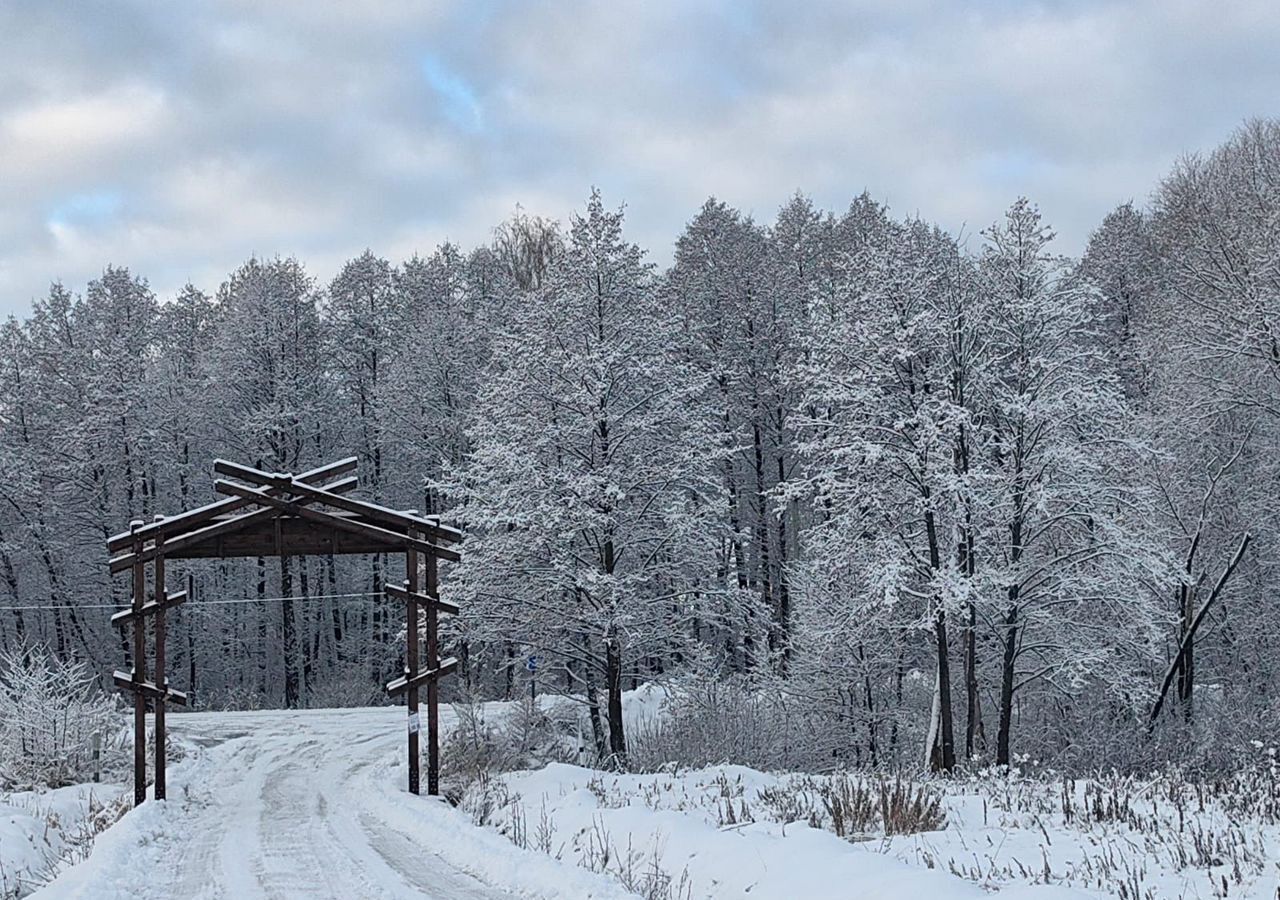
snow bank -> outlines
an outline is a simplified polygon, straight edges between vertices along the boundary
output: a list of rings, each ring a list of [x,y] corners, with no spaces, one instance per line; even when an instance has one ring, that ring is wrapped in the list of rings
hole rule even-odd
[[[533,850],[519,847],[494,832],[476,828],[466,815],[439,798],[411,795],[405,789],[404,761],[398,753],[387,756],[370,798],[380,819],[438,854],[462,871],[493,887],[508,891],[517,896],[533,898],[581,898],[585,900],[632,900],[635,896],[612,879],[559,862]]]
[[[608,872],[641,893],[672,897],[837,900],[959,900],[989,896],[981,887],[939,870],[910,865],[865,844],[855,844],[801,822],[784,823],[752,819],[760,789],[777,785],[777,777],[730,765],[671,775],[608,774],[559,763],[540,770],[502,775],[496,797],[490,787],[488,825],[522,846],[530,846],[590,869]],[[1001,897],[1031,900],[1080,900],[1091,895],[1061,888],[1020,886],[1001,893]],[[477,795],[467,799],[472,810],[485,799]]]
[[[57,869],[63,860],[87,854],[94,835],[105,817],[112,816],[112,806],[125,792],[121,786],[84,784],[37,792],[32,791],[0,795],[0,897],[23,897],[45,882]]]

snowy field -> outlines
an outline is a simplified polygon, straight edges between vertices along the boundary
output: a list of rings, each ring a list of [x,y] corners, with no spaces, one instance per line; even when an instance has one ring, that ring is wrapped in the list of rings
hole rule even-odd
[[[833,779],[771,775],[732,765],[657,775],[613,775],[558,763],[538,771],[511,773],[469,796],[466,805],[478,820],[508,835],[514,842],[590,868],[608,870],[643,895],[664,897],[807,898],[963,898],[996,891],[1001,898],[1121,898],[1125,900],[1232,897],[1275,900],[1280,882],[1280,829],[1247,824],[1212,802],[1200,813],[1192,801],[1181,805],[1152,791],[1154,783],[1119,781],[1106,787],[1078,782],[1071,788],[1071,821],[1063,814],[1061,787],[1040,781],[1009,779],[957,784],[940,791],[947,826],[938,830],[886,837],[881,828],[837,838],[824,797]]]
[[[1279,883],[1280,830],[1256,824],[1262,811],[1243,807],[1239,796],[1172,784],[1168,779],[1065,783],[1047,778],[993,778],[913,788],[940,802],[941,828],[889,836],[873,808],[878,781],[763,773],[734,765],[647,774],[612,774],[560,763],[486,778],[468,788],[459,807],[405,792],[402,708],[190,714],[172,717],[173,733],[187,753],[171,770],[170,801],[129,813],[98,837],[89,856],[33,895],[44,900],[135,898],[613,898],[888,898],[946,900],[996,895],[1007,900],[1242,898],[1275,900]],[[80,787],[9,797],[0,804],[0,867],[11,895],[19,871],[29,887],[56,855],[84,856],[75,836],[89,816],[90,789]],[[95,815],[108,815],[123,789],[94,786]],[[630,695],[629,718],[653,709],[655,693]],[[512,705],[488,704],[484,714],[498,721]],[[852,797],[838,826],[831,808]],[[860,797],[874,802],[856,811]]]

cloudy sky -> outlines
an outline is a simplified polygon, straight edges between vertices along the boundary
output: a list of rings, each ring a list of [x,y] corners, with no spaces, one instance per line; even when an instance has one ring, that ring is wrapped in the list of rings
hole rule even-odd
[[[727,2],[560,3],[438,2],[49,3],[2,0],[0,24],[0,313],[24,314],[55,278],[78,290],[110,262],[144,274],[163,298],[189,280],[210,291],[248,255],[296,254],[323,280],[364,247],[398,260],[450,238],[467,246],[483,241],[516,206],[564,220],[597,184],[610,204],[627,202],[631,235],[663,263],[679,230],[709,194],[767,221],[797,188],[835,209],[866,188],[902,215],[917,213],[973,235],[1020,193],[1034,198],[1060,233],[1063,252],[1078,252],[1093,225],[1117,202],[1145,199],[1178,154],[1212,148],[1246,117],[1280,115],[1280,7],[1273,2],[1059,2],[884,0],[822,4]]]

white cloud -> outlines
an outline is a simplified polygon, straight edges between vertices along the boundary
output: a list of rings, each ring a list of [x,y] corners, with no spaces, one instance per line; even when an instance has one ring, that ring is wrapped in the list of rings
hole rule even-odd
[[[21,311],[57,277],[78,288],[108,262],[131,266],[167,295],[191,277],[210,290],[249,254],[296,253],[323,280],[365,246],[397,259],[446,239],[475,244],[517,205],[563,219],[598,184],[611,204],[627,202],[632,235],[664,261],[681,227],[710,193],[767,221],[797,187],[837,210],[865,188],[904,215],[915,213],[975,234],[1021,192],[1037,200],[1071,252],[1114,203],[1144,198],[1180,152],[1212,147],[1246,116],[1278,114],[1280,10],[1270,3],[1205,4],[1194,0],[953,4],[935,0],[783,5],[731,0],[693,6],[671,2],[504,4],[473,2],[255,4],[246,1],[174,10],[147,4],[76,6],[17,4],[0,7],[6,49],[0,67],[0,311]],[[113,197],[91,216],[59,216],[56,211],[84,208],[84,197]]]

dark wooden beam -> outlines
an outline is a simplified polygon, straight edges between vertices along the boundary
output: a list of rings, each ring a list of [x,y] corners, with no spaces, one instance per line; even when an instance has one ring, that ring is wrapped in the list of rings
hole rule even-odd
[[[388,596],[405,601],[413,600],[419,606],[423,608],[433,607],[440,612],[453,615],[460,615],[460,608],[455,604],[423,593],[410,591],[403,587],[387,582],[384,586],[384,591]]]
[[[322,488],[295,482],[288,488],[303,497],[353,513],[361,515],[375,522],[401,529],[422,531],[433,540],[455,543],[461,541],[463,535],[460,531],[428,519],[394,510],[354,498],[338,496]]]
[[[198,530],[176,536],[165,542],[159,550],[155,547],[148,547],[142,551],[142,561],[147,562],[155,558],[158,552],[173,558],[191,558],[197,556],[222,556],[218,553],[200,554],[187,553],[188,549],[263,523],[268,523],[282,514],[278,509],[269,506],[265,508],[219,520]],[[111,575],[126,570],[133,565],[133,552],[111,558],[109,566]],[[356,478],[346,478],[327,486],[331,491],[345,491],[354,488],[358,482]],[[271,551],[244,555],[275,555]],[[248,505],[247,501],[240,506]]]
[[[168,609],[187,601],[187,591],[167,593],[164,602],[151,601],[138,608],[129,608],[113,614],[110,621],[117,627],[125,625],[138,618],[145,618],[158,612],[163,609]]]
[[[453,673],[458,665],[457,657],[450,657],[441,662],[438,667],[424,671],[411,678],[406,676],[393,680],[386,685],[387,694],[395,696],[412,688],[419,688],[432,682],[438,678]]]
[[[184,692],[169,688],[162,691],[158,686],[153,683],[144,681],[134,681],[131,674],[117,670],[113,674],[113,680],[115,687],[123,691],[129,691],[146,698],[159,699],[185,706],[188,702],[188,695]]]
[[[263,489],[256,489],[220,479],[213,485],[218,492],[243,497],[298,517],[305,518],[375,540],[382,541],[387,547],[399,549],[413,549],[437,557],[456,561],[461,558],[457,552],[407,535],[305,506],[298,502],[283,500],[268,493]],[[311,502],[308,497],[302,502]]]
[[[142,526],[135,532],[124,532],[108,538],[107,544],[109,552],[115,552],[131,546],[137,536],[145,540],[152,540],[187,531],[221,514],[232,512],[245,506],[247,502],[240,498],[228,498]],[[345,459],[309,470],[294,476],[299,481],[311,484],[346,475],[354,471],[359,463],[356,457],[350,457]]]
[[[430,538],[448,543],[458,543],[462,538],[462,533],[456,529],[443,525],[436,521],[354,498],[337,496],[327,489],[315,486],[287,473],[271,473],[223,460],[217,460],[214,467],[217,473],[257,485],[290,492],[333,507],[361,515],[374,522],[399,529],[416,529],[426,532]]]

